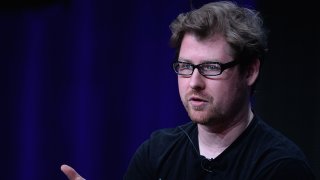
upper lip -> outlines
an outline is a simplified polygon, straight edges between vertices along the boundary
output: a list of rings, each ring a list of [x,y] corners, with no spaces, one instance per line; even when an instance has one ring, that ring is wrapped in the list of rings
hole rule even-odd
[[[199,96],[191,96],[189,99],[189,101],[202,101],[207,102],[207,100],[206,99]]]

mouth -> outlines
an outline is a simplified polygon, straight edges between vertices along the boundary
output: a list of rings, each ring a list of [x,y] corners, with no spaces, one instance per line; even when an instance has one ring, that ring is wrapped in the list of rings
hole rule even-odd
[[[192,97],[191,96],[188,100],[191,106],[196,109],[202,109],[208,102],[209,101],[201,97],[195,96]]]
[[[196,96],[193,96],[191,97],[187,100],[192,101],[196,101],[205,102],[209,102],[204,98]]]

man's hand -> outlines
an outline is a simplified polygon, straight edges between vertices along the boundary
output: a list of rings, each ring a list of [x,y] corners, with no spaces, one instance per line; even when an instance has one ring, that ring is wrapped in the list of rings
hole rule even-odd
[[[73,168],[67,165],[62,165],[61,167],[61,171],[67,176],[69,180],[86,180],[80,176]]]

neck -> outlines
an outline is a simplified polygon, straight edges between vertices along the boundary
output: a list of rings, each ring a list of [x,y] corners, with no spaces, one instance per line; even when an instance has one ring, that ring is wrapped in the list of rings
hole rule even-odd
[[[238,117],[231,121],[226,125],[222,126],[225,128],[217,128],[219,129],[210,126],[199,124],[198,125],[198,134],[200,154],[203,155],[208,158],[214,158],[216,157],[224,151],[236,138],[240,136],[240,135],[248,126],[253,118],[253,114],[250,108],[249,109],[244,115]]]

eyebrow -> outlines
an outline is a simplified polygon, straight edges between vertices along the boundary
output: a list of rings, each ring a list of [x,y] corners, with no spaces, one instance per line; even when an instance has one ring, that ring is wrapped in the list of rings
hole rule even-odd
[[[209,63],[218,63],[216,62],[221,63],[221,60],[213,59],[215,60],[200,60],[202,61],[198,64]],[[192,61],[191,60],[182,58],[178,58],[178,61],[191,64],[194,64],[190,62]]]
[[[181,62],[190,63],[191,63],[191,60],[178,57],[180,58],[176,59]]]

